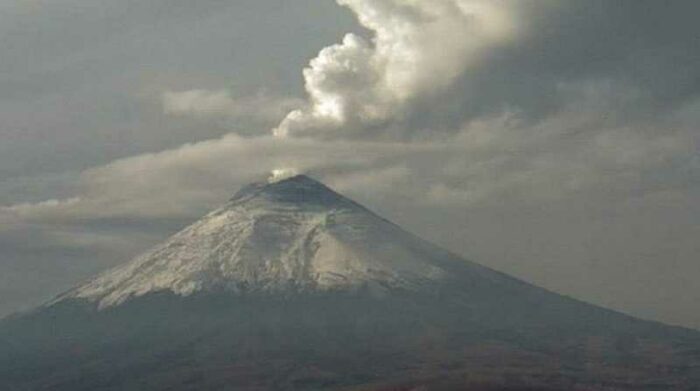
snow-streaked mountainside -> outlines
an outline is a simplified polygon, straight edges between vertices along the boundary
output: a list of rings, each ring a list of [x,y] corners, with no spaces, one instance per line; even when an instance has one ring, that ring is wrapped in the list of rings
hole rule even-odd
[[[243,189],[227,203],[136,259],[101,275],[33,311],[0,321],[0,389],[13,391],[226,390],[375,390],[398,389],[452,390],[697,390],[700,383],[700,334],[637,319],[561,296],[463,259],[413,235],[307,176],[297,176],[272,183],[253,184]]]
[[[435,248],[307,176],[300,175],[277,182],[254,184],[244,188],[227,203],[151,250],[122,266],[101,275],[57,299],[80,298],[97,302],[101,308],[117,305],[135,297],[162,291],[169,291],[184,296],[197,292],[225,290],[235,292],[292,290],[297,291],[366,288],[379,291],[391,288],[416,290],[449,277],[445,267],[454,261]],[[472,268],[471,272],[493,279],[501,276],[482,267],[465,262],[459,267]]]

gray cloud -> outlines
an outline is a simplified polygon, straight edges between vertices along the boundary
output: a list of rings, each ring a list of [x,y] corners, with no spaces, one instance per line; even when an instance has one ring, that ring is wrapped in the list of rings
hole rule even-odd
[[[301,106],[303,102],[299,99],[276,97],[262,91],[250,96],[234,97],[228,90],[215,90],[193,89],[184,91],[167,91],[162,94],[162,103],[165,114],[176,116],[192,116],[198,118],[214,118],[225,121],[228,127],[234,132],[245,135],[259,135],[266,133],[269,126],[284,117],[288,112]],[[241,123],[248,124],[241,128]]]
[[[230,131],[260,126],[271,127],[279,118],[263,124],[242,117],[236,121],[215,119],[207,122],[164,116],[160,100],[162,92],[207,89],[231,91],[235,97],[254,97],[262,90],[274,97],[296,96],[302,91],[299,70],[319,48],[333,42],[354,26],[352,18],[330,2],[314,0],[285,1],[281,0],[202,1],[158,0],[146,2],[109,0],[29,1],[3,1],[0,17],[0,105],[0,183],[22,177],[42,177],[81,170],[119,158],[176,147],[184,143],[222,136]]]
[[[668,114],[684,103],[698,98],[700,77],[698,56],[694,41],[695,24],[691,15],[698,11],[698,5],[688,1],[665,3],[649,1],[620,1],[613,4],[604,1],[576,2],[519,1],[508,3],[519,24],[517,39],[487,49],[478,64],[462,75],[451,87],[451,91],[444,95],[447,106],[437,112],[439,119],[453,125],[485,115],[491,115],[504,109],[516,109],[532,120],[539,120],[588,95],[615,108],[614,119],[621,122],[645,121]],[[418,102],[413,121],[434,122],[432,105],[427,98],[425,102]],[[587,105],[597,100],[588,98]]]

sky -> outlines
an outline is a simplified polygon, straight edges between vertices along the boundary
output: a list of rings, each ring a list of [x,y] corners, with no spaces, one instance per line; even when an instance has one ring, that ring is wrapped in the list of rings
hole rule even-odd
[[[700,329],[700,239],[700,29],[696,22],[700,4],[692,0],[294,0],[151,0],[3,0],[0,7],[0,316],[37,305],[104,269],[126,261],[223,203],[242,185],[267,178],[272,169],[309,174],[413,232],[473,260],[557,292],[648,319]]]

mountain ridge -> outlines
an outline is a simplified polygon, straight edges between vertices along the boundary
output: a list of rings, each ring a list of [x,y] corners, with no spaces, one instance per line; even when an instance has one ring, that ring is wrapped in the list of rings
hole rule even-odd
[[[184,296],[194,292],[220,289],[233,291],[250,290],[275,291],[287,289],[351,289],[367,285],[409,288],[446,278],[446,271],[440,266],[430,262],[413,253],[417,251],[427,252],[415,243],[410,243],[409,234],[392,223],[307,176],[300,175],[273,183],[248,185],[242,189],[224,205],[177,233],[160,245],[130,262],[111,270],[57,299],[80,298],[98,301],[100,308],[121,304],[130,298],[165,289]]]
[[[104,273],[30,313],[0,321],[0,384],[8,384],[11,391],[56,390],[324,390],[424,389],[429,390],[695,390],[700,381],[700,333],[643,320],[557,294],[460,257],[414,235],[307,176],[298,176],[271,183],[259,183],[244,187],[223,205],[132,261]]]

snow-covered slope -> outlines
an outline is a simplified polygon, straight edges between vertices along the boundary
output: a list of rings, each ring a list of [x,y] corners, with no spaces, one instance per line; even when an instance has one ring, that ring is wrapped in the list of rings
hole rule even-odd
[[[296,176],[282,181],[248,186],[224,205],[145,254],[78,287],[30,313],[0,321],[0,382],[3,390],[210,390],[231,389],[260,390],[359,389],[378,381],[385,389],[389,380],[431,379],[416,385],[416,389],[465,389],[464,379],[472,379],[484,388],[484,374],[490,374],[495,389],[696,390],[700,380],[700,334],[643,321],[564,297],[455,256],[407,232],[306,176]],[[446,377],[457,379],[455,383],[434,383]]]
[[[446,257],[429,245],[307,176],[300,175],[274,183],[255,184],[244,188],[226,204],[129,263],[101,275],[58,298],[81,298],[96,302],[102,308],[120,304],[131,298],[159,291],[170,291],[182,296],[202,291],[227,290],[235,292],[292,290],[296,291],[354,289],[361,287],[380,290],[393,288],[416,289],[449,278],[445,268]],[[465,263],[463,267],[471,267],[476,274],[489,273],[485,268]]]

